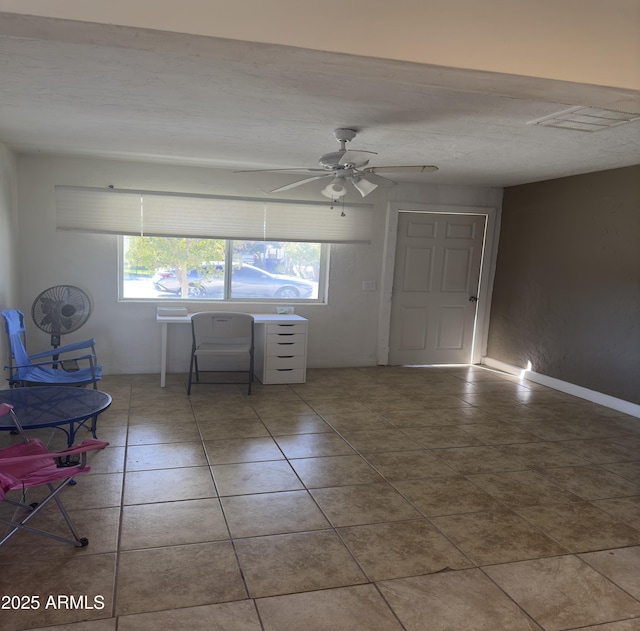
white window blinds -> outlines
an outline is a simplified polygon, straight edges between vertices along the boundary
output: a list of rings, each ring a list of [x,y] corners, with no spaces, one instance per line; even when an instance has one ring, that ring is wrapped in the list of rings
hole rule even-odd
[[[180,237],[340,243],[370,243],[372,228],[372,208],[368,205],[349,205],[322,203],[245,198],[78,187],[56,186],[57,230],[148,236],[173,236]]]

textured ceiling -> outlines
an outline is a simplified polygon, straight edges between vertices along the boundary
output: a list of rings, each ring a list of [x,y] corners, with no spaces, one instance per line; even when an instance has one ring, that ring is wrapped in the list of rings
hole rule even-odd
[[[468,71],[295,48],[111,26],[0,16],[0,141],[19,152],[40,152],[98,156],[230,169],[316,167],[319,155],[339,148],[332,135],[335,127],[350,127],[360,132],[349,148],[376,151],[370,165],[436,164],[438,173],[394,178],[440,184],[506,186],[640,163],[640,120],[594,133],[542,127],[531,122],[578,105],[591,105],[640,113],[640,94],[633,91],[492,73]]]

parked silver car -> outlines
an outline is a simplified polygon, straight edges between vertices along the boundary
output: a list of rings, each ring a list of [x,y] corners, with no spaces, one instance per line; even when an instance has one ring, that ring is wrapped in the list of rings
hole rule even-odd
[[[308,298],[312,297],[315,289],[314,283],[295,277],[271,273],[251,265],[245,265],[233,270],[231,281],[231,298],[266,298],[287,299]],[[201,271],[193,269],[188,273],[189,291],[189,297],[199,297],[222,298],[224,291],[224,282],[222,278],[216,277],[211,278]],[[159,291],[176,295],[180,295],[180,287],[174,270],[159,270],[152,279],[153,286]]]

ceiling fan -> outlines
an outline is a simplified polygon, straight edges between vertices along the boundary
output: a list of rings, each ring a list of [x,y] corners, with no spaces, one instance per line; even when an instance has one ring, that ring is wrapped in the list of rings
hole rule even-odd
[[[350,183],[364,198],[380,186],[387,187],[396,186],[396,182],[378,173],[424,173],[437,171],[439,167],[428,165],[404,166],[390,166],[368,167],[369,161],[368,155],[377,155],[377,152],[361,150],[347,150],[345,145],[356,137],[356,131],[352,129],[339,128],[334,130],[334,135],[340,146],[339,151],[327,153],[321,156],[318,161],[321,168],[280,169],[264,169],[259,171],[302,173],[317,173],[311,176],[277,188],[270,191],[270,193],[284,192],[316,180],[331,178],[330,183],[320,192],[325,196],[333,200],[343,197],[347,192],[347,183]]]

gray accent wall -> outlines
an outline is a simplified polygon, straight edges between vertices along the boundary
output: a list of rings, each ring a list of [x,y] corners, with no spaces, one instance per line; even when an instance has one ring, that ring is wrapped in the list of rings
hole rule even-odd
[[[640,165],[507,188],[504,193],[501,227],[487,348],[487,356],[522,368],[530,361],[535,372],[640,405]]]

